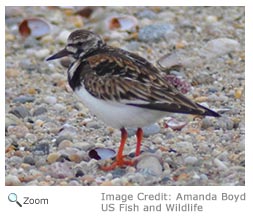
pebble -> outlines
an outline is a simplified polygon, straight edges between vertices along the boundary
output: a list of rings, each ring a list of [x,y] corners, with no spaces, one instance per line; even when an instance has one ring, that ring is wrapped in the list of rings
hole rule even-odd
[[[157,17],[156,13],[152,12],[154,11],[148,10],[144,10],[139,12],[138,11],[137,15],[139,18],[143,18],[154,19]]]
[[[48,143],[44,142],[36,144],[34,148],[33,149],[33,153],[36,155],[47,155],[49,154],[50,146]]]
[[[211,119],[208,117],[206,117],[202,119],[201,124],[201,129],[205,130],[206,129],[211,128],[209,127],[214,127],[214,123],[215,125],[214,120],[215,119]]]
[[[81,184],[76,180],[72,180],[66,185],[73,186],[80,186]]]
[[[169,34],[173,32],[174,28],[174,26],[169,24],[152,24],[147,26],[146,26],[140,29],[138,36],[139,40],[146,42],[155,42],[162,39],[163,38],[168,37]]]
[[[35,56],[38,58],[43,59],[49,56],[50,52],[47,48],[43,48],[45,49],[41,49],[35,52]]]
[[[236,40],[228,38],[218,38],[216,39],[215,39],[208,41],[206,45],[201,49],[199,53],[203,56],[207,58],[214,58],[214,57],[223,55],[234,51],[238,51],[240,47],[240,43]]]
[[[36,162],[35,161],[33,157],[31,156],[25,156],[23,162],[30,165],[35,165]]]
[[[143,128],[143,133],[144,137],[149,137],[147,136],[153,135],[159,133],[161,128],[160,127],[157,123],[150,125]]]
[[[78,177],[83,177],[85,175],[83,171],[79,169],[76,171],[76,172],[75,176]]]
[[[156,144],[162,144],[164,140],[163,139],[162,137],[158,135],[158,136],[155,137],[152,141]]]
[[[63,32],[62,30],[56,38],[56,40],[60,43],[64,43],[64,45],[67,41],[67,39],[71,32],[67,30],[63,30]]]
[[[71,178],[75,176],[74,175],[73,172],[72,172],[70,167],[68,163],[67,165],[67,162],[56,162],[52,163],[49,167],[49,174],[54,178],[62,179],[67,177]]]
[[[8,134],[10,135],[14,135],[18,138],[22,138],[25,137],[26,134],[29,133],[29,129],[25,126],[21,125],[16,125],[18,126],[9,126],[7,130]]]
[[[33,112],[33,116],[37,116],[47,113],[48,110],[44,107],[40,107],[36,108]]]
[[[33,96],[20,96],[18,97],[17,97],[13,99],[13,103],[22,103],[23,104],[29,102],[34,102],[35,101],[35,97]]]
[[[14,166],[15,165],[21,164],[23,162],[23,158],[22,158],[18,156],[13,156],[9,158],[9,162],[12,163],[10,164]]]
[[[58,135],[60,136],[71,137],[69,138],[76,136],[77,132],[77,128],[69,124],[64,124],[60,130]]]
[[[185,158],[184,159],[185,164],[194,165],[198,162],[198,159],[194,156],[188,156]]]
[[[22,106],[17,106],[19,107],[16,107],[12,110],[8,113],[10,113],[14,114],[16,117],[24,119],[23,118],[30,116],[30,113],[26,107]]]
[[[243,96],[244,92],[244,88],[240,87],[241,88],[236,88],[234,91],[234,97],[237,99],[239,99]]]
[[[137,170],[142,172],[150,174],[155,176],[159,176],[163,173],[162,172],[163,169],[159,159],[155,156],[151,154],[146,154],[148,155],[144,155],[140,156],[136,166]]]
[[[56,111],[61,112],[65,110],[66,110],[66,106],[65,106],[62,104],[57,103],[53,105],[53,107]]]
[[[5,178],[5,185],[8,186],[17,186],[21,185],[21,183],[18,177],[14,175],[7,175]]]
[[[69,140],[65,139],[66,140],[62,140],[58,145],[59,150],[60,149],[64,149],[68,147],[71,147],[73,144],[73,142]]]
[[[218,119],[217,120],[215,127],[218,128],[222,128],[224,130],[232,130],[234,127],[234,123],[232,119],[232,118],[225,116],[223,116]]]
[[[47,161],[50,165],[51,164],[55,162],[59,159],[60,155],[59,153],[55,152],[51,153],[47,156]]]
[[[228,167],[223,163],[225,162],[223,162],[217,158],[214,159],[214,164],[219,168],[217,169],[224,170],[228,170]]]
[[[58,99],[54,96],[46,96],[44,99],[45,102],[51,105],[56,104],[57,100]]]
[[[80,163],[82,161],[82,157],[80,155],[76,154],[70,154],[68,157],[70,161],[77,163]]]
[[[192,151],[193,149],[193,144],[189,142],[185,141],[180,141],[182,142],[179,142],[175,145],[179,148],[180,148],[185,151]]]
[[[5,119],[5,129],[6,129],[10,126],[12,126],[21,125],[22,123],[15,115],[11,114],[7,113],[9,114],[6,114]]]
[[[163,56],[157,60],[157,63],[161,70],[163,70],[167,71],[173,68],[178,68],[183,66],[184,64],[183,60],[184,60],[183,54],[180,54],[183,52],[179,51],[175,51],[172,53],[170,53]]]
[[[12,69],[6,69],[6,72],[5,73],[7,78],[9,78],[16,77],[20,75],[20,71],[16,70],[18,69],[10,68]]]
[[[89,128],[97,129],[101,128],[101,124],[99,122],[95,121],[89,121],[91,122],[87,122],[86,127]]]
[[[61,142],[65,140],[71,141],[72,139],[72,137],[68,135],[64,136],[66,135],[61,136],[57,137],[55,142],[55,146],[58,147]]]

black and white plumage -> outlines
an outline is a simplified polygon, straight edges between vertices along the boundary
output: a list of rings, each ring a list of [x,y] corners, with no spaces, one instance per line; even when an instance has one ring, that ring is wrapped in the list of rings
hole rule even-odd
[[[68,69],[68,80],[70,85],[73,90],[90,110],[95,115],[109,125],[122,130],[128,127],[132,127],[141,128],[155,122],[169,113],[180,113],[219,117],[219,114],[190,100],[172,86],[163,78],[158,69],[145,59],[137,55],[121,49],[108,46],[99,35],[89,31],[81,29],[71,33],[69,37],[65,48],[47,59],[51,60],[67,56],[71,56],[75,59]]]

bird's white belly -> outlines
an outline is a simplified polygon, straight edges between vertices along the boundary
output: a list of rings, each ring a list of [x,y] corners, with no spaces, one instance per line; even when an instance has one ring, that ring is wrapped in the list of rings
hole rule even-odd
[[[143,127],[152,124],[169,113],[159,111],[151,110],[146,109],[127,105],[111,101],[107,101],[101,100],[96,98],[90,94],[83,88],[80,89],[75,89],[75,93],[83,102],[90,110],[91,113],[95,115],[100,119],[110,126],[119,129],[125,127],[125,128],[130,127]]]

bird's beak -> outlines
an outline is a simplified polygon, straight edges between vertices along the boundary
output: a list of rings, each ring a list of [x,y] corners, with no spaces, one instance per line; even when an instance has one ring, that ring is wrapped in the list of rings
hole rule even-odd
[[[48,61],[61,58],[69,55],[69,53],[66,49],[65,47],[64,49],[63,49],[51,56],[46,59],[46,61]]]

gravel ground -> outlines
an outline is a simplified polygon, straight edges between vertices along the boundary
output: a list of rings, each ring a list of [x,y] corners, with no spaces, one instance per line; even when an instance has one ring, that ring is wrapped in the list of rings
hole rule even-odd
[[[6,46],[6,117],[5,121],[6,135],[5,141],[6,151],[6,185],[207,185],[245,185],[244,111],[245,106],[244,95],[244,7],[106,7],[88,8],[72,7],[68,8],[58,7],[6,7],[6,24],[5,28]],[[117,150],[120,138],[120,131],[107,126],[95,118],[85,106],[74,96],[66,80],[66,68],[62,65],[68,65],[68,60],[47,63],[44,59],[64,46],[69,33],[77,28],[86,28],[101,34],[110,45],[120,47],[139,54],[158,66],[157,59],[163,71],[179,78],[179,87],[187,85],[187,96],[219,112],[223,116],[219,118],[189,116],[174,114],[145,129],[145,135],[142,148],[143,152],[137,162],[136,166],[105,172],[99,169],[99,165],[109,162]],[[46,23],[38,24],[42,33],[37,30],[27,31],[27,25],[19,30],[19,24],[24,20],[32,28],[31,20],[25,20],[32,17],[43,19]],[[133,130],[129,130],[130,134],[125,150],[126,155],[133,156],[136,141]],[[110,148],[109,152],[102,153],[103,160],[97,160],[90,156],[90,151],[104,152],[103,148]],[[50,23],[50,31],[43,27]]]

